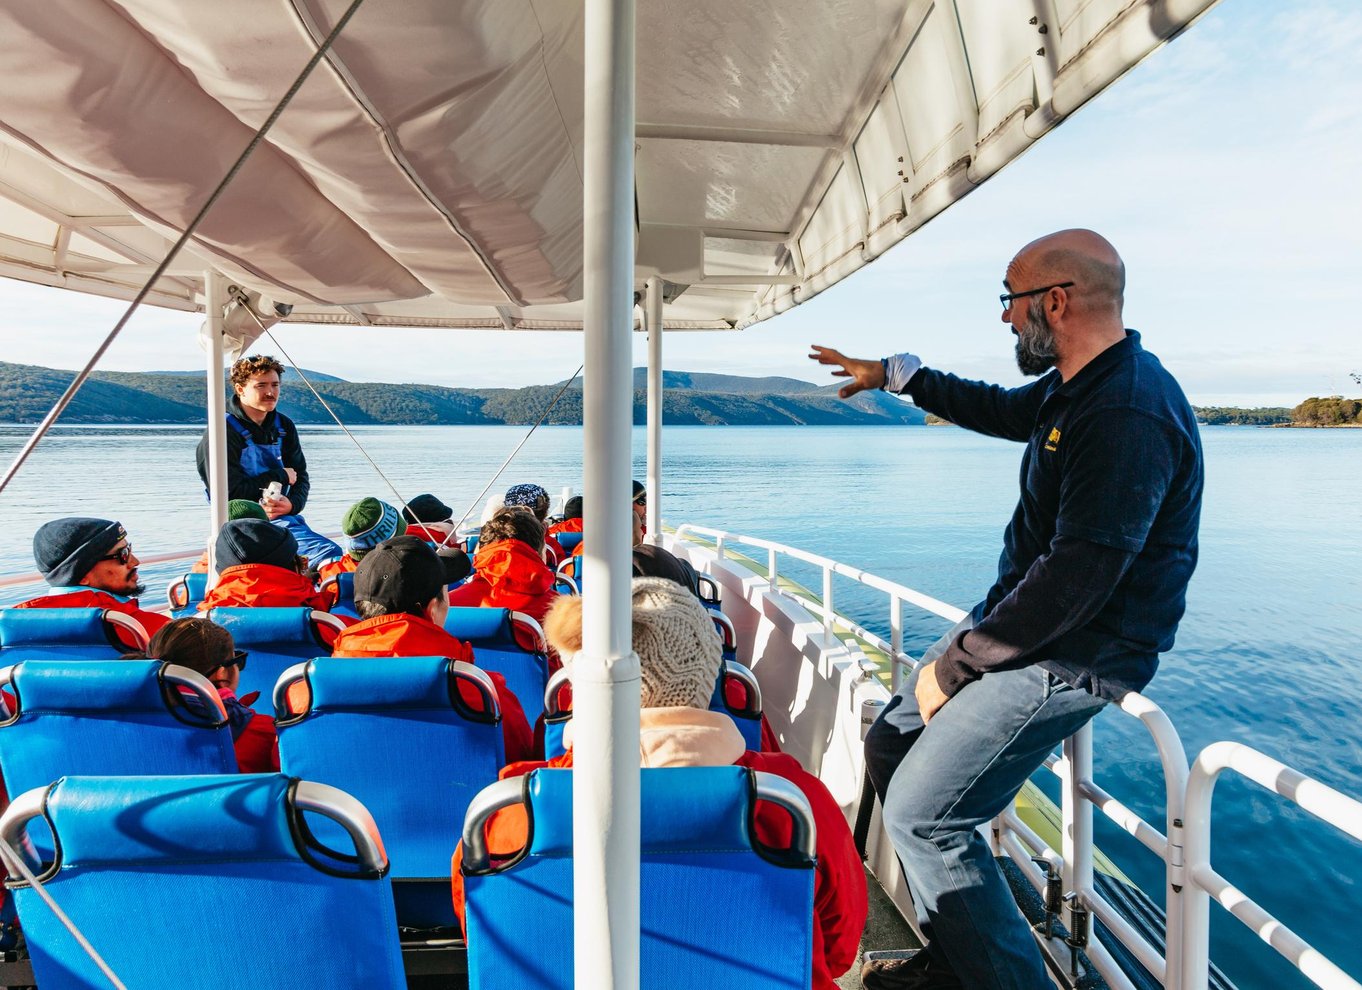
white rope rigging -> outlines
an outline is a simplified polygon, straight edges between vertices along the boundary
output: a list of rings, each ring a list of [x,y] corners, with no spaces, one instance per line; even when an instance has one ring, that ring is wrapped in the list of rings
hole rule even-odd
[[[262,125],[133,299],[116,324],[40,423],[0,480],[0,494],[5,490],[32,452],[71,402],[97,364],[140,306],[155,284],[169,267],[230,183],[262,142],[264,138],[361,5],[364,0],[353,0]]]
[[[14,870],[30,885],[110,982],[118,990],[127,990],[125,985],[106,962],[88,941],[37,879],[24,861],[23,856],[7,842],[0,840],[0,855],[4,859],[7,869]]]

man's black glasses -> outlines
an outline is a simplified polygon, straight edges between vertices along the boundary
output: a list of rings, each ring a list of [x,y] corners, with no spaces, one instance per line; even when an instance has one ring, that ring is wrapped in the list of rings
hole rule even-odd
[[[116,561],[123,566],[127,566],[133,554],[131,543],[126,545],[113,553],[100,558],[100,561]]]
[[[1072,281],[1067,281],[1029,290],[1002,294],[999,297],[1001,303],[1004,308],[1008,308],[1014,300],[1041,294],[1057,288],[1069,288],[1076,284]]]

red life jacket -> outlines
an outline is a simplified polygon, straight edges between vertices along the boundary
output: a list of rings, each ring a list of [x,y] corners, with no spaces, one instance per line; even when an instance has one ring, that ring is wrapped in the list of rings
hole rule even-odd
[[[424,617],[402,613],[382,616],[357,622],[338,634],[331,654],[336,657],[360,657],[439,656],[471,663],[476,663],[473,649]],[[504,747],[507,763],[531,758],[534,753],[533,736],[522,706],[499,672],[485,671],[492,681],[501,707]],[[289,692],[290,711],[302,711],[306,704],[306,687],[300,681]],[[481,697],[471,685],[461,681],[460,694],[464,701],[476,710],[481,708]]]
[[[503,540],[485,547],[479,544],[474,559],[475,574],[472,579],[449,593],[450,605],[458,607],[494,607],[511,609],[528,615],[540,622],[557,596],[554,586],[555,578],[553,573],[529,545],[517,540]]]
[[[335,602],[331,593],[318,591],[311,581],[297,572],[273,565],[256,563],[239,565],[227,568],[220,573],[218,581],[197,606],[199,611],[206,612],[217,607],[307,607],[327,612]]]
[[[868,911],[866,883],[863,867],[844,814],[823,783],[786,754],[745,752],[733,764],[778,775],[797,785],[811,805],[816,831],[816,870],[814,894],[814,928],[811,990],[838,990],[834,979],[847,971],[855,960]],[[488,847],[494,858],[506,858],[523,848],[529,837],[524,805],[515,805],[493,814],[486,828]],[[788,847],[791,839],[790,819],[784,811],[763,803],[756,806],[755,829],[757,840],[778,848]],[[463,878],[461,873],[462,845],[456,849],[452,863],[453,908],[466,937]],[[572,768],[572,750],[547,762],[531,762],[509,765],[499,775],[503,779],[525,775],[537,768]],[[526,937],[533,938],[532,923],[527,922]]]
[[[338,559],[324,564],[319,570],[319,580],[323,583],[335,575],[346,572],[355,572],[358,562],[347,552],[345,555]]]
[[[137,620],[151,637],[172,619],[169,615],[142,610],[137,599],[122,599],[110,593],[93,588],[43,596],[11,606],[15,608],[99,608],[127,614]],[[124,630],[118,629],[119,640],[130,649],[141,650],[144,644],[133,642]]]
[[[447,541],[445,531],[437,528],[429,528],[435,524],[421,524],[408,522],[404,535],[413,536],[438,547],[441,545],[456,546],[460,543],[456,536],[450,536]]]
[[[565,519],[550,526],[547,531],[547,535],[555,536],[559,533],[567,532],[572,533],[582,533],[584,530],[584,520],[580,517]]]

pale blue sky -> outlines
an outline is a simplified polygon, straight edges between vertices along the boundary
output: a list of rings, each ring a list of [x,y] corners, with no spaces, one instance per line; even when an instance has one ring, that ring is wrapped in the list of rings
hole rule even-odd
[[[1362,392],[1347,376],[1362,369],[1362,337],[1353,323],[1362,257],[1362,8],[1352,0],[1309,2],[1224,0],[1211,14],[1127,75],[992,180],[868,268],[784,316],[737,334],[668,334],[665,364],[669,369],[825,379],[804,357],[809,342],[827,343],[862,357],[913,349],[934,366],[1002,382],[1020,382],[996,300],[1004,267],[1016,248],[1043,232],[1069,226],[1090,226],[1108,235],[1126,260],[1129,275],[1126,321],[1180,378],[1193,401],[1205,404],[1294,404],[1309,395]],[[275,332],[302,365],[356,380],[411,381],[474,387],[537,384],[565,378],[582,359],[580,334],[534,334],[532,342],[489,332],[325,330],[286,326]],[[4,360],[66,368],[81,365],[120,313],[123,304],[4,280],[0,296],[8,318],[1,334]],[[203,364],[195,333],[201,317],[147,309],[135,318],[100,366],[111,371],[192,368]],[[635,364],[646,360],[640,337]]]

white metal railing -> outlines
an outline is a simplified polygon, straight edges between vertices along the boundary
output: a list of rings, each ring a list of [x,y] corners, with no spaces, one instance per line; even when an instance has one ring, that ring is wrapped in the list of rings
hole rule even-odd
[[[798,596],[803,605],[822,619],[826,636],[831,636],[836,624],[882,651],[891,659],[891,686],[896,691],[901,681],[902,669],[913,666],[915,659],[902,651],[903,605],[908,604],[956,624],[969,613],[961,609],[884,578],[826,557],[771,541],[688,524],[684,524],[675,531],[675,539],[683,540],[692,535],[713,538],[717,555],[723,560],[726,544],[731,543],[767,551],[767,578],[772,589],[780,591],[779,557],[783,555],[820,568],[822,573],[822,601],[811,596]],[[835,611],[833,575],[845,577],[866,587],[885,593],[889,598],[888,612],[891,637],[889,641]],[[868,673],[878,669],[871,663],[864,668]]]
[[[1362,841],[1362,803],[1325,785],[1248,746],[1233,742],[1216,742],[1201,751],[1190,771],[1186,795],[1186,865],[1185,948],[1182,963],[1182,990],[1203,990],[1207,987],[1209,908],[1211,896],[1319,987],[1357,990],[1362,985],[1214,870],[1210,858],[1210,813],[1214,787],[1222,771],[1233,770],[1260,786],[1283,796],[1318,818]]]
[[[1063,743],[1061,753],[1047,758],[1044,765],[1061,780],[1062,850],[1054,850],[1010,808],[992,822],[994,853],[1009,855],[1036,889],[1044,891],[1048,880],[1032,860],[1037,857],[1059,871],[1070,907],[1089,911],[1167,990],[1206,990],[1209,982],[1209,903],[1211,896],[1314,983],[1329,990],[1362,990],[1357,981],[1219,874],[1210,864],[1210,808],[1213,789],[1220,773],[1229,768],[1292,801],[1325,822],[1362,841],[1362,803],[1244,745],[1219,741],[1204,748],[1190,768],[1180,737],[1166,714],[1150,699],[1133,691],[1113,707],[1140,721],[1155,742],[1164,781],[1166,818],[1163,832],[1094,782],[1091,722]],[[916,591],[823,556],[762,539],[686,524],[675,530],[678,541],[692,535],[710,538],[721,561],[728,543],[766,550],[768,592],[789,595],[823,620],[826,635],[832,636],[834,622],[889,655],[895,691],[900,684],[901,669],[916,662],[902,650],[902,606],[906,603],[956,623],[968,613]],[[1092,812],[1095,808],[1160,859],[1165,868],[1165,948],[1161,954],[1094,886]],[[831,578],[835,573],[889,595],[890,642],[833,611]],[[823,602],[780,585],[779,557],[786,556],[819,567],[823,576]],[[1085,951],[1110,987],[1133,990],[1133,984],[1098,938],[1090,935]],[[878,669],[867,661],[862,670]]]

